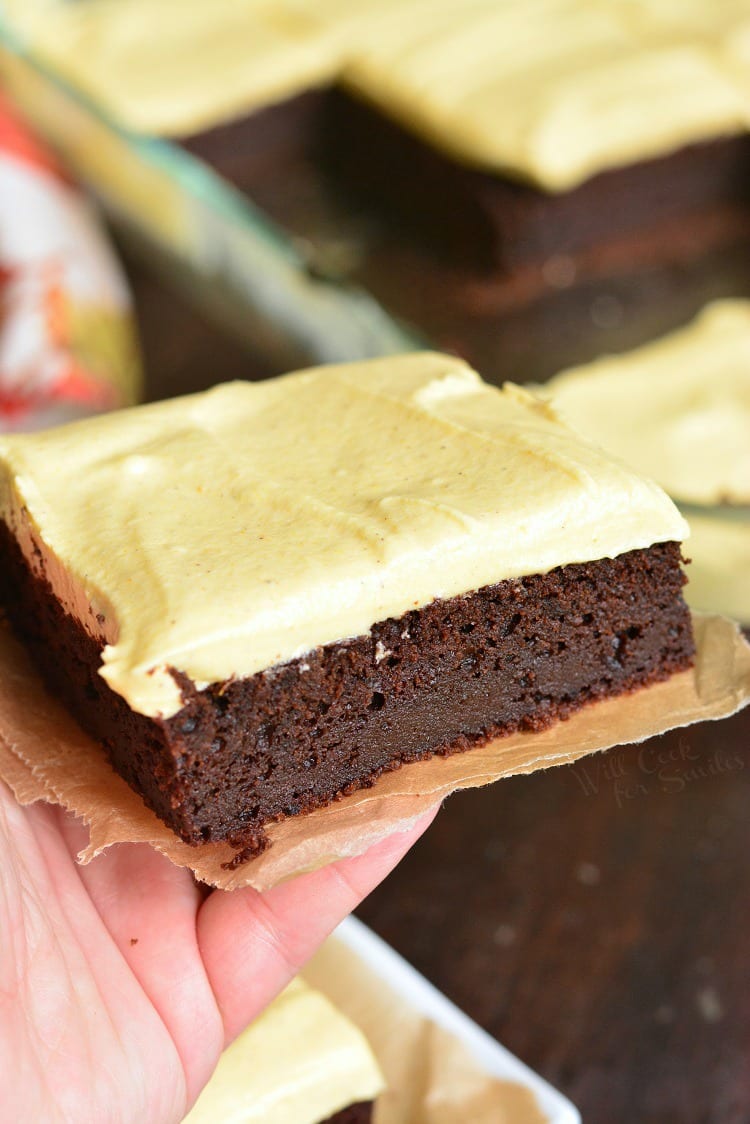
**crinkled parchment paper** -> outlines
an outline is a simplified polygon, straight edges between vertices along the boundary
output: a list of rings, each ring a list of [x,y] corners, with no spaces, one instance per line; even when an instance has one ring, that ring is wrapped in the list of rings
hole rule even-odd
[[[408,765],[383,776],[374,786],[307,815],[289,818],[267,829],[272,844],[265,853],[234,870],[223,869],[234,853],[225,844],[185,845],[169,830],[111,768],[101,748],[83,733],[63,708],[46,693],[23,651],[4,626],[0,628],[0,774],[23,804],[43,800],[61,804],[81,817],[90,828],[90,842],[79,858],[86,863],[107,847],[120,842],[147,842],[179,865],[189,867],[201,881],[227,890],[249,884],[262,891],[294,875],[361,852],[391,832],[408,828],[417,818],[456,789],[485,785],[502,777],[572,762],[589,753],[642,740],[672,728],[731,715],[750,701],[750,648],[735,624],[723,618],[693,614],[698,651],[695,669],[633,694],[591,705],[542,733],[512,735],[467,752]]]

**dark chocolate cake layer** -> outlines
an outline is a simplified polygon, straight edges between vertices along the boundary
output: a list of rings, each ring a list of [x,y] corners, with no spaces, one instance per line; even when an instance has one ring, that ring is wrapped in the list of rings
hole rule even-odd
[[[511,178],[462,166],[361,101],[336,92],[324,119],[323,158],[349,186],[375,204],[386,207],[427,240],[429,245],[454,260],[507,273],[561,255],[574,256],[600,246],[711,213],[733,212],[746,215],[750,204],[750,136],[738,135],[685,146],[670,154],[603,171],[570,190],[553,193]]]
[[[609,276],[593,277],[566,273],[572,262],[561,259],[549,265],[562,271],[559,282],[538,285],[533,296],[524,299],[520,277],[499,280],[471,275],[446,265],[430,267],[426,252],[391,238],[369,255],[363,270],[369,291],[404,322],[419,325],[424,336],[442,349],[464,357],[491,382],[543,383],[563,370],[641,346],[688,324],[709,302],[727,297],[750,296],[750,240],[742,239],[700,257],[678,254],[663,263],[613,263]]]
[[[8,529],[0,523],[0,559],[7,612],[53,691],[61,696],[83,727],[105,745],[115,768],[169,826],[189,844],[226,839],[249,854],[264,847],[263,824],[285,816],[304,813],[370,784],[384,772],[431,755],[458,752],[516,730],[539,730],[590,702],[650,684],[690,665],[694,653],[690,617],[680,591],[684,583],[678,543],[666,543],[601,561],[560,567],[547,574],[506,581],[378,623],[364,636],[319,648],[304,657],[254,675],[201,689],[175,671],[185,706],[169,720],[152,719],[133,712],[97,673],[102,658],[99,644],[60,605],[47,582],[32,575]]]
[[[372,1120],[373,1108],[373,1102],[360,1102],[339,1111],[322,1124],[368,1124]]]
[[[507,275],[562,255],[575,258],[606,246],[651,235],[651,255],[658,257],[661,240],[672,244],[686,222],[701,222],[707,244],[750,220],[750,135],[736,135],[685,146],[671,153],[603,171],[570,190],[554,193],[499,173],[481,171],[455,161],[364,102],[339,89],[309,92],[183,140],[183,147],[209,164],[237,189],[254,199],[271,170],[281,173],[303,154],[333,175],[333,184],[400,221],[411,236],[421,239],[438,256],[463,265]]]
[[[282,168],[287,161],[303,152],[312,153],[319,148],[333,96],[331,89],[318,89],[305,92],[237,119],[228,121],[181,140],[180,145],[219,172],[222,177],[243,192],[252,193],[253,186],[268,168]]]
[[[340,91],[314,91],[185,140],[182,145],[217,171],[296,240],[314,276],[363,288],[420,337],[466,358],[491,381],[540,382],[570,366],[638,346],[688,322],[711,299],[750,294],[750,171],[739,151],[748,140],[737,138],[683,150],[668,158],[678,177],[677,193],[667,207],[666,191],[653,188],[667,217],[636,232],[618,233],[619,216],[606,204],[604,239],[574,253],[555,253],[507,272],[487,268],[487,250],[464,241],[455,263],[444,250],[445,226],[429,237],[437,213],[446,208],[442,180],[412,177],[410,185],[401,169],[387,177],[385,193],[420,194],[414,223],[404,220],[403,202],[390,203],[362,182],[364,170],[346,150],[336,156],[337,136],[333,121],[367,111],[345,101]],[[482,175],[452,164],[448,179]],[[373,113],[379,127],[404,138],[399,129]],[[447,229],[465,223],[460,208],[454,209]],[[627,201],[648,217],[648,198]],[[427,159],[449,165],[451,161],[426,147]],[[717,149],[718,183],[708,156]],[[689,218],[677,200],[692,201]],[[599,177],[583,187],[595,191],[600,187]],[[655,169],[667,184],[669,167]],[[624,169],[606,174],[613,178],[630,173]],[[476,215],[480,202],[474,201],[468,211]],[[604,202],[591,199],[588,212]],[[653,162],[636,166],[647,173]],[[556,197],[545,196],[551,208]]]

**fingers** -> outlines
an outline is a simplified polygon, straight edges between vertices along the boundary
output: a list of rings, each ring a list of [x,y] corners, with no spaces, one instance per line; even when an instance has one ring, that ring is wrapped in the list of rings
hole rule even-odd
[[[191,1100],[209,1077],[223,1044],[223,1026],[197,945],[195,921],[201,893],[186,870],[177,867],[153,849],[142,844],[119,844],[100,855],[88,865],[77,867],[78,874],[110,936],[172,1038],[186,1074],[188,1095]],[[73,856],[87,843],[87,831],[80,822],[60,809],[60,829]]]
[[[174,1119],[186,1103],[186,1084],[174,1043],[113,943],[81,879],[60,831],[59,810],[41,803],[23,811],[3,856],[3,871],[18,884],[14,898],[2,895],[13,912],[2,934],[15,939],[6,956],[18,979],[16,1000],[1,1020],[6,1036],[10,1026],[16,1058],[6,1042],[0,1045],[0,1071],[5,1072],[0,1115],[3,1120],[77,1119],[82,1106],[90,1108],[86,1119],[108,1119],[106,1105],[117,1104],[135,1119]],[[142,1058],[155,1059],[156,1072],[150,1073],[140,1064]],[[26,1110],[14,1111],[14,1094]]]
[[[231,1041],[283,988],[341,920],[391,871],[436,816],[435,808],[407,832],[393,834],[357,858],[343,860],[280,885],[263,894],[250,888],[224,893],[216,891],[203,903],[198,915],[198,941],[206,970],[223,1018],[226,1042]]]

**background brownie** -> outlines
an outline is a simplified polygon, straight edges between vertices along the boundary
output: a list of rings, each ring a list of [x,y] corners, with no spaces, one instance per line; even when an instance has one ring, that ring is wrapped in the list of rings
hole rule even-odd
[[[593,177],[578,188],[558,195],[455,163],[344,90],[311,91],[180,142],[291,234],[314,276],[364,288],[415,335],[465,357],[491,381],[542,381],[560,370],[606,353],[625,351],[687,322],[706,302],[720,296],[750,294],[750,141],[746,136],[718,139]]]
[[[360,1102],[359,1104],[351,1105],[332,1116],[325,1124],[368,1124],[372,1119],[374,1107],[373,1102]]]

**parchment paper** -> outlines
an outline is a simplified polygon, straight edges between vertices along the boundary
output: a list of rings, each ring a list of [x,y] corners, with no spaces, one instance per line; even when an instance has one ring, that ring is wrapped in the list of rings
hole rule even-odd
[[[79,857],[84,864],[117,842],[147,842],[179,865],[189,867],[201,881],[227,890],[249,884],[262,891],[283,880],[340,858],[358,854],[391,832],[408,828],[417,818],[456,789],[485,785],[502,777],[572,762],[587,754],[622,744],[635,743],[671,728],[730,715],[750,702],[750,648],[734,623],[723,618],[693,614],[698,652],[695,668],[662,683],[620,698],[596,703],[542,733],[512,735],[467,752],[408,765],[384,776],[372,787],[305,816],[291,817],[267,829],[272,844],[266,852],[232,871],[222,868],[234,855],[226,844],[208,844],[195,848],[182,843],[111,768],[101,748],[84,734],[60,704],[47,695],[23,651],[4,626],[0,627],[0,774],[23,804],[43,800],[61,804],[82,818],[90,830],[90,843]]]

